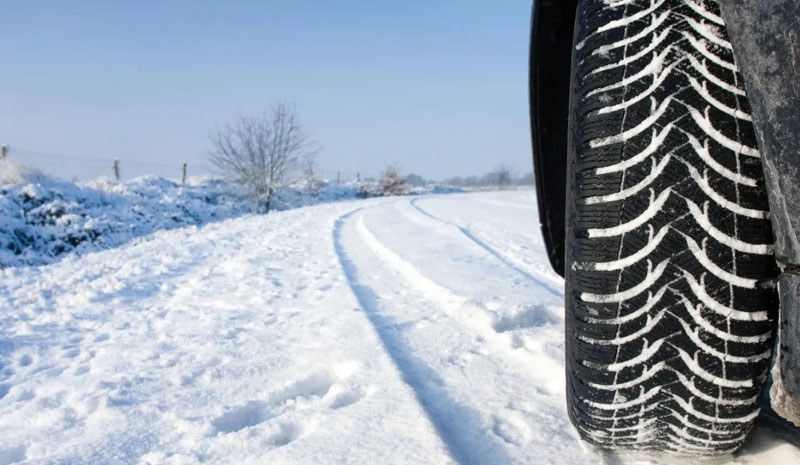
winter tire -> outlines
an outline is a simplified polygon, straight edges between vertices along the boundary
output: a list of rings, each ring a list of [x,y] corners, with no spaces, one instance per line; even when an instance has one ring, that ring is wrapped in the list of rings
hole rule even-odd
[[[709,455],[734,451],[743,443],[758,414],[758,402],[771,358],[777,303],[774,281],[778,273],[772,253],[772,235],[762,170],[742,79],[738,72],[717,3],[709,0],[584,0],[578,6],[574,54],[568,163],[566,269],[568,407],[571,419],[583,439],[602,448],[640,449]]]

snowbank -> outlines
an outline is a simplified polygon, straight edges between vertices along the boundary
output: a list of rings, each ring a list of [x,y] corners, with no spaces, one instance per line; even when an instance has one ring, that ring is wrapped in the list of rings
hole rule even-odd
[[[181,185],[158,177],[142,177],[123,183],[112,182],[102,179],[82,184],[60,181],[40,175],[24,179],[24,183],[0,185],[0,267],[49,264],[71,253],[81,254],[92,251],[117,246],[157,230],[204,224],[240,215],[250,211],[251,206],[244,195],[228,184],[217,180],[207,179],[193,185]]]
[[[0,170],[0,267],[51,264],[70,254],[82,254],[118,246],[134,239],[157,231],[204,224],[256,212],[257,208],[246,193],[229,183],[218,179],[206,177],[192,179],[185,185],[154,176],[139,177],[126,182],[117,182],[103,178],[80,184],[53,179],[30,170],[24,170],[7,163]],[[365,184],[353,182],[345,184],[323,184],[313,195],[300,185],[283,189],[276,194],[273,209],[282,210],[334,201],[377,196],[377,192]],[[443,193],[459,190],[438,186],[416,190],[411,193]]]

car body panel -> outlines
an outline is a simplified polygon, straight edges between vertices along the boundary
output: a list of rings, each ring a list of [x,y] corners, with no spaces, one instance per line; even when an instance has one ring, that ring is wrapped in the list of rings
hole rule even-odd
[[[796,0],[719,0],[722,13],[747,92],[767,186],[775,244],[775,257],[783,272],[779,280],[780,312],[778,327],[778,351],[774,383],[782,389],[781,402],[772,402],[776,412],[800,426],[800,3]]]
[[[744,78],[768,189],[775,236],[775,252],[778,263],[785,267],[800,267],[800,3],[796,0],[719,0],[722,12],[735,53],[738,67]]]

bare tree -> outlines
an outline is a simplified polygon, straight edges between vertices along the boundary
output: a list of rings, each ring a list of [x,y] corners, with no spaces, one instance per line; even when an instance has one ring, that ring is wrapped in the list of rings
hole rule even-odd
[[[213,148],[209,155],[210,161],[222,170],[225,175],[233,181],[245,186],[268,213],[276,189],[288,183],[298,167],[300,161],[314,152],[310,138],[305,134],[293,107],[282,103],[272,105],[271,111],[255,117],[243,116],[221,129],[217,129],[211,136]]]
[[[318,178],[316,170],[316,153],[309,153],[303,160],[303,175],[306,191],[315,196],[321,192],[324,186],[321,180]]]
[[[510,170],[507,166],[501,164],[497,166],[492,174],[492,176],[498,188],[503,189],[507,188],[511,184],[512,178]]]
[[[392,164],[387,166],[381,175],[381,178],[379,182],[381,189],[384,195],[398,195],[406,193],[406,181],[399,175],[399,169],[396,164]]]

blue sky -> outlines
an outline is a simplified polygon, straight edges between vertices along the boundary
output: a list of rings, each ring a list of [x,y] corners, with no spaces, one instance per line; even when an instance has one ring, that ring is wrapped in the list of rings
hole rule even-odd
[[[526,87],[530,0],[478,1],[289,0],[233,1],[0,1],[0,141],[22,150],[42,152],[29,155],[30,160],[59,175],[93,176],[107,169],[109,159],[116,157],[133,169],[170,176],[184,159],[195,172],[204,168],[210,130],[239,114],[259,113],[278,100],[295,103],[305,126],[322,150],[317,161],[324,173],[378,173],[388,162],[398,162],[403,170],[434,178],[485,172],[503,162],[521,174],[531,169]]]

